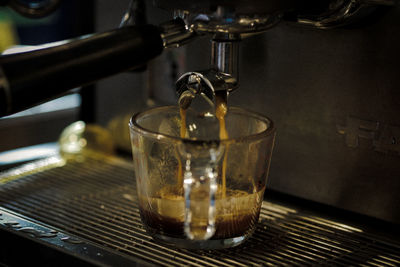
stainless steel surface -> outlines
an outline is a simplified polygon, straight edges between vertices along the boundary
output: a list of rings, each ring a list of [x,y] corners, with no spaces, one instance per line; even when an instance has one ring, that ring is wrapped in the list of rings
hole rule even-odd
[[[216,91],[224,91],[224,98],[227,99],[229,92],[235,89],[239,86],[238,80],[239,76],[239,42],[242,38],[261,33],[278,23],[287,10],[283,8],[270,13],[264,13],[254,10],[252,14],[242,13],[235,9],[240,7],[240,3],[227,3],[216,2],[205,10],[188,8],[182,8],[182,3],[176,3],[175,9],[175,16],[181,18],[187,26],[181,28],[184,29],[171,32],[177,32],[177,36],[182,36],[182,32],[186,32],[192,36],[196,33],[200,35],[207,33],[212,35],[213,40],[211,44],[211,69],[204,71],[188,72],[181,76],[176,83],[176,89],[179,97],[178,102],[181,107],[189,106],[196,95],[200,95],[213,106]],[[394,5],[395,1],[368,1],[360,0],[356,1],[352,0],[340,1],[330,1],[328,10],[320,14],[312,16],[310,15],[302,17],[298,14],[297,22],[301,24],[315,27],[321,29],[332,28],[345,25],[357,19],[353,17],[364,16],[369,12],[363,12],[364,9],[374,7],[377,5]],[[177,47],[180,46],[180,40],[171,42]],[[166,33],[175,27],[166,27]],[[166,4],[159,1],[160,5]],[[294,2],[292,8],[296,8]],[[164,40],[164,46],[167,46]]]
[[[395,0],[352,0],[343,1],[341,0],[339,1],[332,1],[329,7],[329,11],[314,17],[308,16],[298,16],[297,23],[304,25],[322,29],[327,29],[345,25],[350,24],[361,17],[365,17],[369,15],[373,11],[375,7],[380,5],[385,6],[392,6],[396,4]]]
[[[226,100],[228,93],[237,88],[238,84],[236,78],[229,74],[221,72],[217,70],[213,69],[203,71],[199,72],[189,72],[184,74],[177,80],[176,85],[176,91],[179,97],[178,102],[181,107],[189,106],[192,101],[197,94],[203,97],[210,106],[215,106],[216,94],[223,94]]]
[[[197,36],[196,32],[195,32],[187,25],[185,23],[181,18],[178,17],[173,20],[163,23],[160,26],[162,30],[161,37],[163,41],[163,46],[166,48],[176,48],[181,46],[187,43]]]
[[[279,22],[284,12],[291,8],[290,0],[288,1],[268,1],[265,5],[261,4],[264,8],[258,10],[254,9],[250,11],[248,7],[255,3],[253,0],[252,3],[228,2],[214,1],[212,2],[206,1],[202,3],[190,1],[186,2],[178,1],[156,1],[154,5],[174,11],[175,15],[184,19],[189,28],[195,32],[201,34],[209,34],[226,33],[246,36],[248,34],[259,33],[267,30]]]
[[[176,82],[176,90],[179,98],[177,103],[183,108],[187,108],[195,97],[196,95],[200,95],[212,106],[214,106],[217,92],[227,101],[228,94],[239,87],[238,79],[239,75],[239,47],[240,39],[239,35],[231,34],[216,34],[211,43],[211,57],[210,64],[211,68],[203,71],[192,72],[188,72],[182,75]]]
[[[238,82],[239,78],[239,44],[240,44],[239,40],[234,37],[231,39],[225,39],[221,40],[215,39],[211,42],[211,66],[216,69],[223,73],[229,74],[234,77]]]
[[[237,15],[222,7],[218,7],[217,11],[213,14],[191,14],[185,17],[185,21],[194,32],[206,34],[204,33],[213,34],[219,33],[236,34],[245,37],[251,34],[264,32],[277,24],[280,20],[282,16],[282,13],[263,15]]]
[[[188,26],[196,32],[201,33],[232,33],[240,35],[243,37],[257,33],[263,32],[269,29],[286,17],[300,24],[322,29],[332,28],[349,24],[360,19],[370,16],[377,6],[394,6],[397,0],[338,0],[316,1],[259,1],[255,0],[242,3],[235,1],[229,1],[229,3],[222,1],[205,1],[205,3],[195,5],[197,1],[168,1],[159,0],[154,3],[161,8],[174,9],[186,22]]]
[[[16,232],[21,228],[13,227],[10,211],[28,220],[47,225],[43,227],[32,224],[28,227],[39,227],[41,231],[53,233],[52,237],[33,237],[44,243],[53,238],[73,237],[74,241],[58,248],[66,251],[74,249],[74,242],[81,252],[78,257],[85,257],[82,244],[87,244],[106,252],[95,260],[112,265],[112,259],[153,264],[161,266],[224,266],[281,265],[285,266],[298,265],[324,265],[347,266],[351,265],[370,266],[398,266],[400,262],[400,242],[375,233],[366,227],[350,224],[307,212],[296,206],[286,206],[264,200],[258,227],[252,238],[242,246],[233,249],[214,251],[198,251],[178,250],[158,244],[147,235],[140,220],[132,167],[129,161],[108,157],[97,157],[75,162],[56,165],[46,165],[44,160],[36,163],[43,167],[41,172],[20,168],[1,173],[0,180],[0,214],[0,226]],[[53,246],[58,246],[56,241]],[[33,234],[27,231],[27,235]]]

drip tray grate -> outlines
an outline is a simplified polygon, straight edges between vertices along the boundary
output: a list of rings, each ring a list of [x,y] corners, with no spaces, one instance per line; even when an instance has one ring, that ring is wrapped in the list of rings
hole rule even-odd
[[[108,157],[90,157],[80,161],[57,164],[57,156],[52,161],[51,167],[45,168],[46,162],[42,161],[36,163],[40,170],[36,172],[26,166],[0,174],[0,207],[78,238],[105,248],[121,257],[135,259],[152,264],[166,266],[231,266],[270,265],[329,265],[400,266],[400,243],[374,234],[362,229],[274,203],[264,201],[258,226],[253,236],[244,244],[236,248],[214,251],[191,251],[166,247],[155,242],[146,233],[142,225],[137,204],[137,197],[131,163],[121,159]]]

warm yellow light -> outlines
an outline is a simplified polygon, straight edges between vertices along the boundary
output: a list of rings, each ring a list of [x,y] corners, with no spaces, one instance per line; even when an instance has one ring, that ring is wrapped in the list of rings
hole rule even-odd
[[[0,20],[0,53],[8,48],[18,44],[18,40],[15,28],[11,22],[12,21],[4,20]]]

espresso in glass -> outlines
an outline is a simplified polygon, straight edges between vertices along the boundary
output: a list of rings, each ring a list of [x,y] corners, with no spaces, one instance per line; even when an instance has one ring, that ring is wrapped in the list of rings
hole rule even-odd
[[[211,240],[228,239],[250,234],[254,229],[254,225],[258,220],[261,204],[265,187],[263,186],[253,193],[248,193],[241,190],[227,190],[224,197],[221,191],[216,194],[216,206],[217,214],[215,225],[216,229],[214,235],[210,238]],[[140,196],[140,212],[142,220],[149,231],[155,234],[160,234],[176,238],[185,238],[184,227],[184,210],[185,210],[183,193],[178,190],[174,187],[165,186],[151,198]],[[202,197],[200,192],[199,200],[193,200],[195,206],[206,211],[209,204],[205,197]],[[203,219],[196,220],[198,225],[195,229],[202,231],[206,228],[207,222],[204,215]]]
[[[190,110],[183,110],[175,106],[155,108],[135,115],[131,120],[130,124],[132,147],[141,218],[146,230],[154,239],[173,246],[191,249],[214,249],[232,247],[243,243],[254,231],[258,220],[267,178],[275,131],[271,120],[261,115],[243,109],[232,107],[228,110],[224,101],[216,101],[216,108],[214,114],[202,115]]]

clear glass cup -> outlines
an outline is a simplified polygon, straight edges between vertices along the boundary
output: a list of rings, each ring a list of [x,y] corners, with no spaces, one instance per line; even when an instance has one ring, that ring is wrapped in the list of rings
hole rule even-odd
[[[270,164],[275,135],[275,130],[271,120],[261,115],[240,108],[230,107],[225,119],[228,139],[219,140],[220,124],[216,117],[209,113],[200,114],[187,109],[185,133],[181,131],[182,122],[179,108],[175,106],[168,106],[151,109],[137,114],[132,117],[129,124],[141,219],[148,233],[155,239],[177,247],[192,249],[214,249],[232,247],[243,243],[254,231],[258,220]]]

